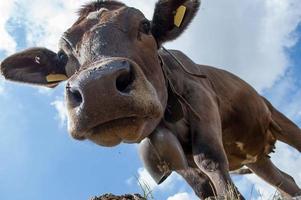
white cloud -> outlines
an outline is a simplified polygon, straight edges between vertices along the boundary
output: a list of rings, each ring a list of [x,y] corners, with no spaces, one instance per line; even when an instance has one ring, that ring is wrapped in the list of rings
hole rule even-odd
[[[239,75],[259,90],[271,87],[277,78],[285,72],[289,65],[289,61],[285,52],[285,48],[294,45],[296,41],[296,37],[292,34],[298,24],[301,20],[301,4],[299,0],[288,0],[284,1],[278,0],[252,0],[244,1],[230,0],[226,1],[204,0],[196,19],[191,26],[183,36],[172,44],[168,45],[169,47],[183,50],[198,63],[207,64],[223,68]]]
[[[256,199],[255,195],[251,197],[253,198],[252,199],[262,200],[263,199],[273,199],[270,197],[272,197],[276,194],[277,190],[276,189],[272,187],[257,176],[255,175],[246,175],[246,177],[245,178],[250,181],[250,182],[254,184],[253,187],[254,187],[253,190],[254,190],[253,194],[258,193],[259,193],[257,197]],[[241,185],[241,187],[245,187],[243,186]]]
[[[185,192],[183,193],[178,193],[170,197],[169,196],[167,200],[196,200],[199,199],[195,197],[197,196],[189,194]]]
[[[140,183],[145,184],[152,190],[156,187],[157,187],[157,184],[156,183],[152,178],[145,168],[139,168],[138,171],[138,176],[139,174],[138,180]]]
[[[296,79],[299,79],[299,77],[292,75],[288,75],[287,77],[273,87],[272,93],[275,94],[271,97],[273,101],[274,103],[275,101],[275,106],[287,116],[291,119],[296,122],[300,122],[301,118],[301,103],[299,99],[301,98],[301,91],[299,87],[298,83]]]
[[[156,192],[160,192],[169,193],[173,194],[176,189],[179,192],[169,197],[168,200],[175,200],[179,199],[184,200],[188,199],[190,200],[194,200],[198,199],[194,193],[189,194],[184,189],[186,184],[184,179],[174,171],[164,182],[159,185],[156,184],[156,183],[145,168],[139,168],[138,171],[138,177],[136,178],[132,177],[127,180],[126,181],[127,184],[131,185],[134,183],[138,184],[140,186],[149,188],[150,192],[155,195]]]
[[[14,4],[14,1],[0,1],[1,16],[0,19],[0,50],[3,50],[6,54],[10,54],[14,52],[16,47],[16,43],[9,33],[7,32],[6,28],[6,24],[12,13],[13,8]]]
[[[57,46],[59,39],[63,33],[69,27],[74,23],[78,16],[77,16],[76,12],[80,7],[82,5],[91,1],[87,0],[65,0],[67,1],[53,0],[43,1],[42,5],[39,0],[33,0],[29,2],[28,0],[22,0],[18,1],[19,8],[15,9],[16,13],[21,7],[24,11],[20,17],[26,19],[27,31],[27,39],[28,46],[44,46],[57,51],[58,46]],[[126,4],[140,8],[149,18],[151,18],[153,9],[150,9],[150,0],[142,0],[140,1],[128,0],[123,2],[128,3]],[[151,5],[153,6],[156,1],[152,0],[153,4]]]
[[[130,6],[140,9],[144,14],[147,17],[145,18],[151,19],[152,17],[155,4],[158,1],[156,0],[138,0],[140,1],[134,0],[123,0],[125,1],[121,1],[123,2],[127,5]]]
[[[139,168],[138,171],[138,179],[140,183],[145,184],[152,190],[150,191],[155,191],[159,190],[160,191],[164,191],[168,190],[170,191],[174,188],[177,181],[182,180],[182,179],[178,174],[174,173],[171,174],[164,182],[159,185],[156,184],[156,183],[150,175],[145,168]]]
[[[224,1],[204,1],[196,19],[184,35],[179,39],[167,46],[183,50],[197,62],[222,67],[241,76],[259,90],[271,87],[277,78],[285,72],[289,65],[289,61],[285,53],[285,48],[290,47],[295,44],[296,37],[292,34],[301,19],[301,5],[298,0],[289,0],[285,1],[273,0],[258,0],[238,1],[234,0]],[[37,0],[30,1],[26,0],[21,0],[17,2],[25,11],[25,16],[27,23],[27,40],[29,44],[48,47],[54,50],[57,49],[57,43],[60,36],[74,21],[77,17],[75,11],[84,3],[89,0],[46,1],[42,4]],[[125,3],[138,8],[142,10],[148,18],[151,18],[155,1],[142,0],[137,2],[133,0],[126,0]]]
[[[47,96],[51,96],[52,95],[54,91],[53,88],[42,87],[38,86],[37,89],[39,94],[42,94]]]
[[[60,122],[61,127],[62,126],[66,125],[67,119],[67,110],[64,100],[56,99],[58,100],[56,100],[50,104],[55,107],[58,113],[57,117]]]
[[[27,37],[26,39],[29,46],[45,46],[51,49],[55,50],[59,47],[57,45],[60,37],[65,30],[70,27],[77,17],[76,12],[78,7],[89,0],[79,0],[81,1],[71,0],[61,1],[57,0],[49,1],[45,1],[41,4],[39,0],[34,0],[30,1],[26,0],[21,0],[17,2],[19,6],[17,9],[23,8],[25,10],[21,13],[25,16],[19,16],[26,19]]]
[[[0,95],[3,95],[5,90],[4,87],[4,82],[2,78],[0,76]]]

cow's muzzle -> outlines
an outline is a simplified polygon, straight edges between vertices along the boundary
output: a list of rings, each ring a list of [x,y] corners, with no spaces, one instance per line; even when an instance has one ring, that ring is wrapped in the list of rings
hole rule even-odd
[[[67,84],[66,89],[66,97],[69,119],[68,124],[71,135],[76,139],[89,139],[100,145],[107,146],[113,146],[118,144],[122,141],[127,142],[139,142],[143,137],[144,132],[156,123],[158,123],[158,119],[162,116],[163,110],[162,106],[153,87],[147,79],[137,64],[129,60],[118,58],[95,63],[74,75]]]

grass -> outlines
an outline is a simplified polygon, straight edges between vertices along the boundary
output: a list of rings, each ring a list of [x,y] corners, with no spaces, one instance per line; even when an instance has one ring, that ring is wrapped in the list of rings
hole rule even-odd
[[[228,185],[228,194],[227,192],[226,196],[217,196],[208,198],[205,200],[239,200],[239,193],[232,185]],[[147,183],[147,182],[143,180],[139,180],[138,176],[136,176],[136,178],[141,190],[142,190],[142,197],[146,199],[147,200],[155,200],[154,196],[153,196],[151,187]],[[286,198],[282,197],[281,193],[277,190],[275,190],[275,192],[270,198],[266,199],[263,198],[263,195],[260,194],[260,192],[258,192],[259,194],[259,198],[256,199],[265,200],[288,200],[292,198]],[[249,197],[244,197],[248,200],[252,199],[252,198],[254,194],[254,185],[251,190],[251,193]],[[301,198],[299,199],[293,199],[296,200],[301,200]]]
[[[153,193],[152,195],[152,190],[148,183],[147,182],[143,180],[139,180],[139,177],[135,176],[139,185],[141,190],[142,190],[142,194],[143,198],[145,198],[147,200],[154,200]]]
[[[228,192],[226,196],[214,197],[207,198],[206,200],[239,200],[239,195],[238,191],[233,187],[234,186],[228,185]],[[276,190],[274,194],[269,198],[268,199],[264,199],[262,195],[259,196],[259,199],[264,200],[289,200],[289,199],[282,197],[281,193],[277,190]],[[248,200],[252,199],[253,195],[254,187],[252,187],[251,194],[249,198],[245,197]],[[258,192],[259,194],[261,193],[259,192]]]

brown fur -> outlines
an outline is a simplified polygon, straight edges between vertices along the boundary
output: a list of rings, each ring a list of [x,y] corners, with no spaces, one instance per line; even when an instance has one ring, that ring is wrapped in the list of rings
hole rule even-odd
[[[176,171],[183,176],[201,199],[213,194],[226,195],[229,184],[234,186],[228,172],[245,166],[290,197],[300,195],[301,191],[292,178],[275,167],[269,159],[269,154],[274,151],[276,140],[283,141],[301,151],[301,132],[297,126],[277,110],[248,84],[236,76],[223,70],[208,66],[196,64],[179,51],[158,49],[162,43],[176,38],[185,30],[199,8],[200,2],[196,0],[158,0],[151,26],[140,11],[115,1],[98,1],[85,5],[80,11],[80,16],[76,23],[65,32],[60,43],[60,53],[55,53],[43,48],[29,49],[5,59],[1,64],[1,73],[9,80],[51,87],[56,86],[59,82],[49,83],[46,76],[50,74],[62,74],[68,77],[66,88],[66,99],[69,117],[69,131],[74,138],[79,140],[88,139],[102,146],[115,146],[121,142],[138,143],[145,139],[157,138],[157,144],[152,146],[163,147],[166,143],[154,134],[162,133],[161,130],[167,129],[174,134],[177,145],[177,151],[169,153],[170,158],[161,162],[177,163],[180,155],[185,167],[161,166],[149,157],[145,159],[153,164],[150,168],[159,178],[163,169]],[[178,6],[184,4],[188,9],[182,25],[178,28],[173,25],[173,17]],[[87,18],[89,14],[102,8],[107,8],[95,13],[97,17]],[[148,149],[160,154],[163,149]],[[62,62],[66,56],[68,61]]]
[[[88,15],[91,12],[96,11],[103,7],[114,6],[124,6],[124,4],[118,1],[116,1],[110,0],[112,1],[104,0],[99,0],[97,1],[88,3],[82,6],[82,7],[78,12],[79,16],[83,17]]]

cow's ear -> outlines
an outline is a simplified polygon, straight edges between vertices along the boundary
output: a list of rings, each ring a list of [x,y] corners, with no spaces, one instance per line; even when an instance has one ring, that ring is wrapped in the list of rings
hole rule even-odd
[[[65,71],[65,66],[67,62],[67,57],[64,57],[64,55],[59,55],[47,49],[43,48],[32,48],[15,54],[5,59],[1,64],[0,68],[1,72],[6,79],[13,81],[38,85],[49,87],[54,87],[58,85],[62,81],[66,80],[67,78]]]
[[[200,0],[159,0],[156,4],[154,13],[152,21],[152,34],[156,39],[159,45],[167,41],[173,40],[179,36],[185,30],[192,20],[196,14],[200,6]]]

